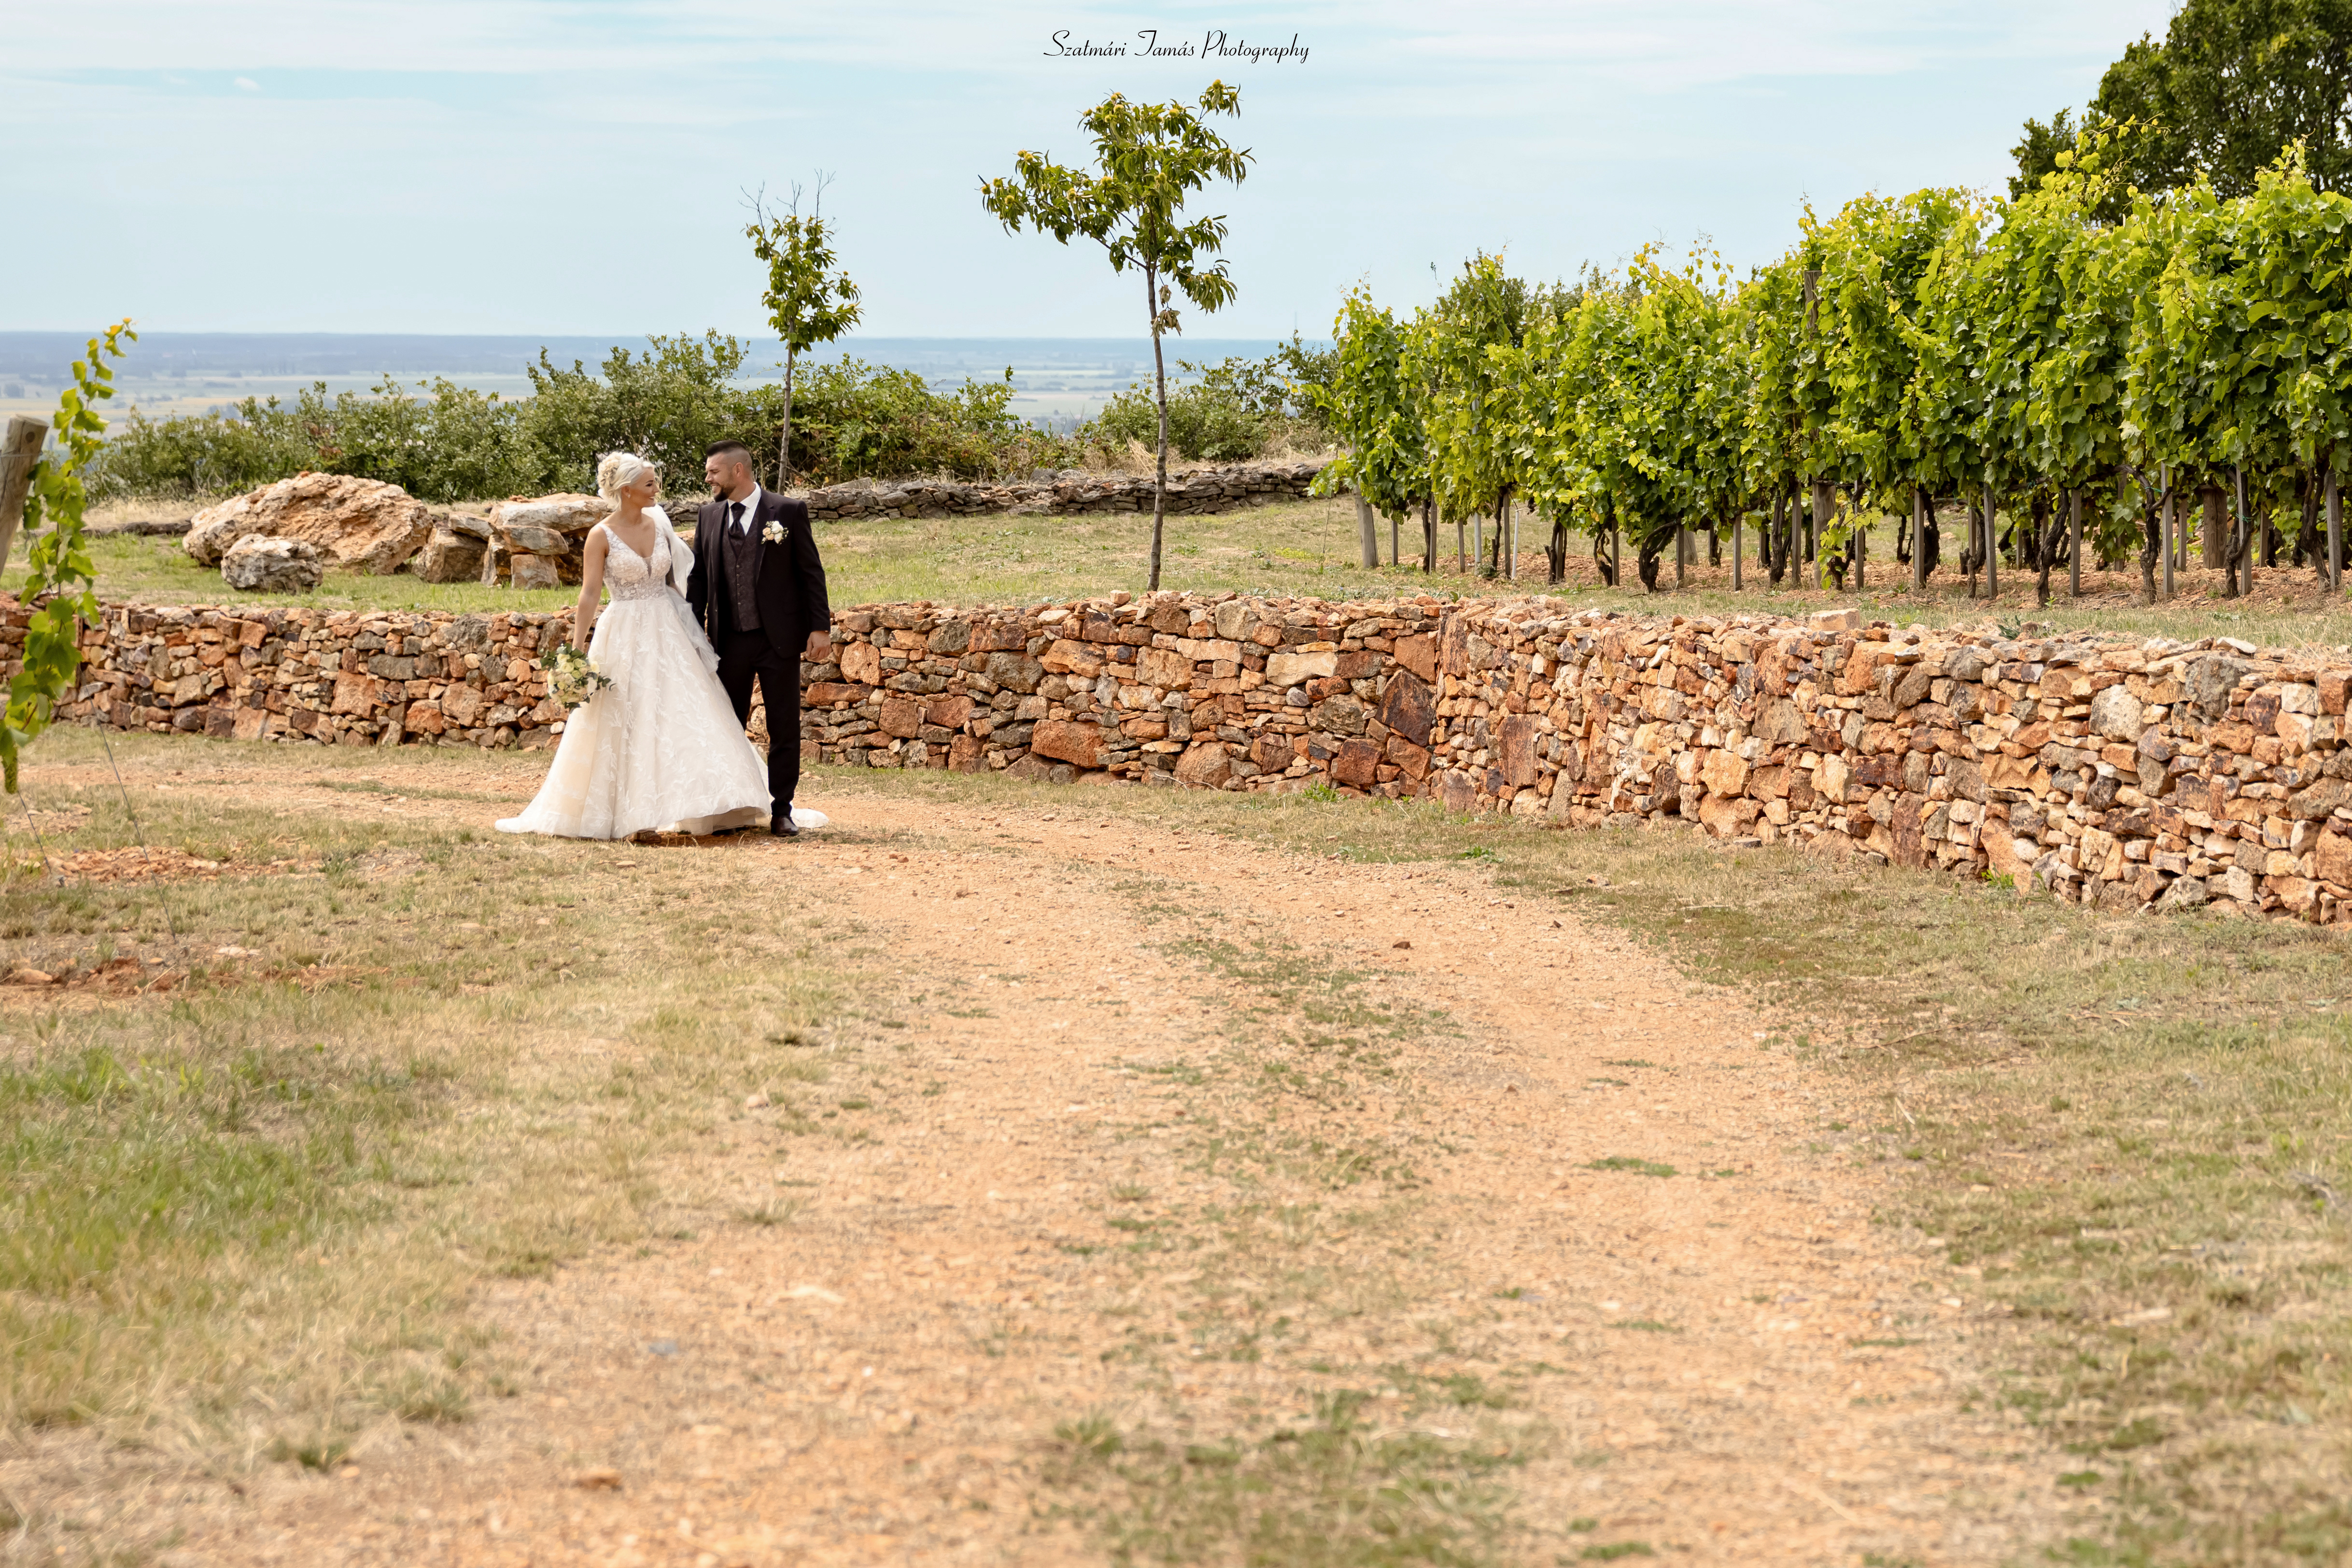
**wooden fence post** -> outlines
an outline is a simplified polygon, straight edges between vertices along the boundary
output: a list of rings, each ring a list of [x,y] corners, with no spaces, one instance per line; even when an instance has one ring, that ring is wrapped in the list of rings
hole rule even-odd
[[[1746,514],[1742,511],[1735,514],[1732,544],[1732,588],[1735,593],[1741,591],[1743,582],[1743,564],[1742,552],[1744,538],[1744,518]]]
[[[47,422],[36,416],[16,416],[8,419],[4,440],[0,438],[0,570],[5,570],[22,519],[33,471],[37,465],[49,432]]]

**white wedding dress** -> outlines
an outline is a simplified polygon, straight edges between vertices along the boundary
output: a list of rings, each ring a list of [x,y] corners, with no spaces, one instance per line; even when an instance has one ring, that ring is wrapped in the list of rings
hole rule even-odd
[[[651,561],[636,553],[608,529],[604,580],[612,597],[592,635],[589,658],[614,683],[570,714],[546,781],[521,816],[495,824],[500,831],[617,840],[649,828],[706,834],[729,828],[766,825],[771,810],[764,762],[748,740],[716,675],[717,657],[682,597],[689,556],[665,520],[659,522]],[[817,814],[795,812],[796,820],[823,821]]]

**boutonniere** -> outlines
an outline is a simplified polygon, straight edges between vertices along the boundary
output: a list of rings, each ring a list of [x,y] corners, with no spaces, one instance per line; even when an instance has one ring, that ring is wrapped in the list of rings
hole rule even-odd
[[[772,520],[763,526],[762,538],[769,543],[779,543],[784,541],[787,531],[785,526],[781,521]]]

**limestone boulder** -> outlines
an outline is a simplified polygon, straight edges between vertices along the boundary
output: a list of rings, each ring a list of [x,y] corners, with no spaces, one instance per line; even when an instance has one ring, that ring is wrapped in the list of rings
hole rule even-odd
[[[430,540],[436,521],[427,506],[395,485],[349,476],[305,473],[236,497],[195,514],[183,545],[199,563],[216,565],[240,539],[257,536],[306,542],[316,547],[324,565],[374,574],[391,574]]]
[[[562,585],[562,562],[559,558],[529,553],[517,553],[510,558],[510,585],[519,590],[553,589]]]
[[[315,589],[323,582],[324,572],[320,549],[305,541],[247,535],[233,543],[221,557],[220,570],[226,585],[240,592],[301,593]]]
[[[480,577],[486,551],[485,541],[446,526],[436,526],[413,563],[412,573],[424,582],[438,584],[477,581]]]
[[[530,580],[512,583],[519,587],[554,585],[543,580],[551,569],[561,583],[576,584],[581,580],[585,535],[615,509],[601,496],[574,492],[559,492],[534,498],[509,500],[492,507],[488,520],[485,581],[495,580],[502,564],[510,577],[519,570]]]

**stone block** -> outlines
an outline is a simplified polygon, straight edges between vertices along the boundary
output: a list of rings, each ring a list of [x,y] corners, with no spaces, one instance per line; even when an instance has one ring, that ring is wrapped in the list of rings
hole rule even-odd
[[[1102,730],[1091,721],[1045,720],[1038,722],[1032,732],[1031,748],[1035,753],[1086,768],[1096,768],[1102,765]]]
[[[1280,653],[1270,655],[1266,662],[1265,679],[1268,685],[1282,688],[1294,686],[1313,679],[1332,677],[1336,671],[1338,657],[1336,650],[1299,653]]]
[[[2314,875],[2320,880],[2333,883],[2339,887],[2352,887],[2352,836],[2330,829],[2320,834],[2312,852]]]
[[[1375,782],[1381,752],[1371,741],[1361,739],[1351,739],[1344,741],[1332,763],[1332,775],[1337,783],[1358,788],[1370,788]]]
[[[989,679],[1001,688],[1024,694],[1034,692],[1046,674],[1041,662],[1025,655],[1007,651],[987,654],[982,671]],[[848,666],[845,660],[844,673],[848,675]]]
[[[885,699],[880,705],[877,721],[882,733],[899,739],[914,739],[919,732],[922,721],[921,704],[911,697],[893,696]]]
[[[1711,795],[1736,797],[1743,795],[1748,783],[1749,764],[1728,748],[1719,748],[1709,752],[1700,770],[1700,779]]]
[[[520,553],[510,557],[510,584],[516,590],[537,590],[556,588],[562,586],[562,575],[557,559],[551,556]]]
[[[1215,788],[1222,786],[1231,773],[1231,757],[1224,743],[1212,741],[1194,743],[1176,762],[1174,772],[1179,782],[1194,787]]]

